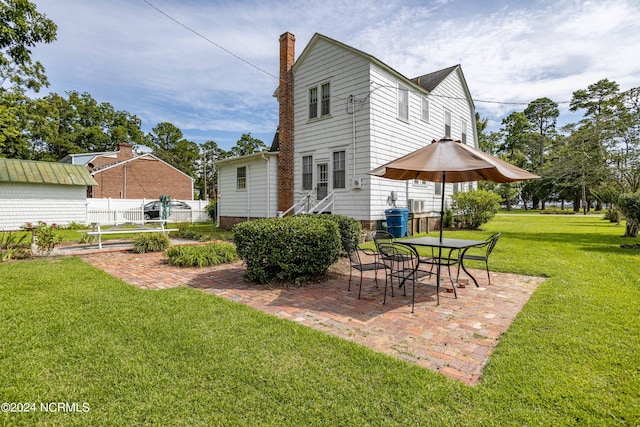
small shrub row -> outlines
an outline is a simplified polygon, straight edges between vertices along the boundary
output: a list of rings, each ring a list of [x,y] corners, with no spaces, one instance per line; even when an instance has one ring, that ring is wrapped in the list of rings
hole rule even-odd
[[[171,244],[168,236],[163,233],[160,232],[156,233],[149,233],[141,234],[136,237],[133,242],[133,252],[138,253],[156,252],[160,252],[164,251],[169,248]]]
[[[233,228],[235,244],[239,255],[247,267],[247,277],[251,280],[263,284],[276,280],[300,284],[317,275],[324,274],[333,263],[337,261],[341,246],[341,231],[346,233],[346,237],[358,241],[361,227],[359,222],[351,218],[332,215],[295,215],[282,218],[269,218],[241,223]]]
[[[198,267],[213,266],[234,261],[238,259],[237,251],[232,244],[223,242],[197,246],[186,245],[171,247],[164,252],[168,258],[168,264],[181,267]]]

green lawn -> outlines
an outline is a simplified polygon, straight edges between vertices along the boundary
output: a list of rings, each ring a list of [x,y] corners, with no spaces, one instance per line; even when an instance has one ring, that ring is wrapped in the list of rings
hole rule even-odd
[[[0,402],[86,402],[91,409],[85,413],[0,413],[0,425],[322,425],[349,426],[372,425],[436,426],[519,425],[638,425],[640,417],[640,250],[621,249],[623,228],[594,216],[499,215],[480,232],[446,232],[446,236],[483,238],[497,231],[504,232],[491,259],[492,270],[548,276],[496,347],[479,385],[470,388],[456,381],[354,344],[195,290],[183,288],[160,291],[143,291],[113,278],[75,258],[0,263]]]

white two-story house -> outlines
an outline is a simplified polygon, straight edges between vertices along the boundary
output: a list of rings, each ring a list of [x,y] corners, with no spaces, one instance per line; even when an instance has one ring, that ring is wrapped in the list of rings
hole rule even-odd
[[[288,32],[280,37],[280,84],[276,93],[280,107],[278,132],[270,151],[218,162],[220,200],[219,211],[221,226],[229,226],[239,221],[307,210],[351,216],[361,221],[366,229],[374,229],[385,217],[385,210],[391,207],[408,207],[415,217],[425,221],[438,219],[439,203],[443,190],[447,197],[455,191],[464,191],[475,183],[445,184],[418,181],[402,182],[369,176],[368,171],[447,135],[477,148],[475,109],[461,67],[457,65],[414,78],[407,78],[373,56],[320,34],[314,35],[297,60],[293,57],[295,37]]]

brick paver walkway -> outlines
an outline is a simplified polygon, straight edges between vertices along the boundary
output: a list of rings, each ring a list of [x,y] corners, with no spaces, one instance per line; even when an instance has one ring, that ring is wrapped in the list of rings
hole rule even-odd
[[[382,304],[384,284],[383,271],[379,272],[381,286],[376,289],[372,272],[365,274],[361,299],[357,298],[358,272],[355,272],[351,292],[347,292],[348,276],[348,265],[345,260],[333,267],[325,280],[299,288],[277,289],[255,285],[244,279],[245,267],[239,262],[222,266],[203,268],[177,268],[166,265],[162,254],[154,253],[139,255],[128,251],[83,255],[87,262],[135,286],[153,290],[184,286],[196,288],[352,341],[441,373],[470,385],[477,383],[481,377],[483,368],[500,338],[536,288],[545,279],[518,275],[492,273],[491,285],[487,285],[486,272],[479,270],[471,270],[480,283],[479,289],[471,284],[458,290],[458,298],[441,288],[440,305],[435,303],[435,284],[419,284],[416,288],[415,314],[411,314],[410,286],[405,297],[401,290],[396,289],[394,298],[387,298],[387,304]],[[444,284],[449,284],[446,272]]]

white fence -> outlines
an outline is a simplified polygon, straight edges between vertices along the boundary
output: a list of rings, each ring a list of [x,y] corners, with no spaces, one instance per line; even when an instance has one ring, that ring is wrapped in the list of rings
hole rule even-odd
[[[117,225],[126,222],[133,222],[142,221],[144,217],[144,204],[154,200],[148,199],[116,199],[78,198],[73,200],[48,198],[37,198],[32,196],[25,198],[0,199],[0,230],[18,230],[27,223],[36,223],[40,221],[66,226],[73,222],[86,225],[96,222],[108,225]],[[209,219],[205,209],[209,201],[193,200],[184,200],[192,209],[172,209],[168,222],[205,222]]]
[[[128,222],[141,222],[144,218],[144,205],[154,200],[142,199],[87,199],[87,224],[98,222],[102,224],[111,224],[116,225]],[[192,209],[179,209],[173,208],[167,221],[172,222],[206,222],[209,218],[205,209],[209,202],[200,200],[194,200],[190,201],[185,201]]]

